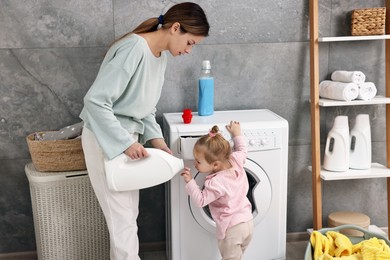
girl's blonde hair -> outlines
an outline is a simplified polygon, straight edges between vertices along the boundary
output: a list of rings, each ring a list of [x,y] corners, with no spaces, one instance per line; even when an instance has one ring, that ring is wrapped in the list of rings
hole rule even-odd
[[[161,24],[162,28],[165,29],[169,28],[176,22],[180,23],[180,29],[182,33],[189,33],[198,36],[208,36],[210,27],[206,16],[202,8],[198,4],[190,2],[185,2],[174,5],[170,8],[165,14],[159,17],[150,18],[139,25],[132,31],[124,35],[118,39],[114,41],[111,45],[133,33],[143,33],[155,31],[158,29],[159,24]]]
[[[218,126],[214,125],[209,133],[201,137],[196,143],[194,147],[195,152],[202,152],[205,158],[208,163],[212,163],[216,161],[221,161],[223,162],[229,159],[232,151],[229,143],[220,133]]]

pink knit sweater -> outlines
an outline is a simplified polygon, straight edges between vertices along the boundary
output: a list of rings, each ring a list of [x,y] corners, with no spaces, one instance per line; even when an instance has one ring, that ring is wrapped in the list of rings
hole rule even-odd
[[[233,167],[232,168],[215,173],[211,173],[206,177],[203,190],[200,189],[194,179],[186,184],[186,190],[194,203],[200,207],[209,206],[211,214],[217,226],[217,238],[222,240],[225,236],[226,229],[240,223],[250,221],[253,217],[251,204],[246,195],[248,191],[249,187],[247,176],[243,166],[245,162],[247,154],[245,140],[243,136],[237,136],[233,138],[235,146],[234,147],[235,150],[229,159],[230,162]]]

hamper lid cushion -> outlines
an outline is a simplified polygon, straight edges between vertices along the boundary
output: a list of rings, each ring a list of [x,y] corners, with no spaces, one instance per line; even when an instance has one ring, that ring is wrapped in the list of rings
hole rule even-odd
[[[329,225],[337,226],[345,224],[354,224],[363,227],[369,226],[370,224],[370,218],[366,215],[362,213],[356,212],[341,211],[339,212],[334,212],[329,214],[328,219]]]

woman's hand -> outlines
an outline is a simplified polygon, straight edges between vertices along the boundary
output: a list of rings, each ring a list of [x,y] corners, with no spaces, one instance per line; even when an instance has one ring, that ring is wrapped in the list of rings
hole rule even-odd
[[[148,156],[148,152],[147,151],[144,147],[144,146],[137,142],[134,143],[123,152],[132,159],[138,159],[143,158]]]
[[[172,152],[167,145],[164,140],[165,139],[159,138],[155,138],[157,139],[153,139],[152,138],[151,143],[154,148],[160,149],[172,155],[173,154]]]
[[[190,168],[186,167],[185,167],[181,173],[180,175],[181,175],[186,183],[187,183],[192,180],[192,176],[190,170]]]

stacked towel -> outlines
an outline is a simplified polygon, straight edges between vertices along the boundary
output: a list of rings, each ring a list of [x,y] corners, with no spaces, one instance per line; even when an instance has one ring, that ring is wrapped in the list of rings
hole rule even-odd
[[[337,100],[350,101],[355,99],[358,97],[359,91],[358,85],[354,83],[348,83],[340,82],[325,80],[326,81],[322,81],[319,85],[319,93],[320,97]]]
[[[375,97],[377,93],[377,89],[374,83],[370,82],[364,82],[358,84],[359,89],[359,93],[357,99],[364,100],[370,100]]]
[[[359,84],[365,82],[366,77],[364,73],[360,71],[349,71],[337,70],[332,73],[331,78],[334,81],[349,83],[354,83]]]
[[[337,100],[350,101],[355,99],[366,100],[370,100],[376,96],[377,90],[375,84],[371,82],[365,82],[366,78],[365,74],[360,71],[349,71],[337,70],[332,73],[331,77],[331,81],[327,80],[320,82],[319,93],[320,97]]]

